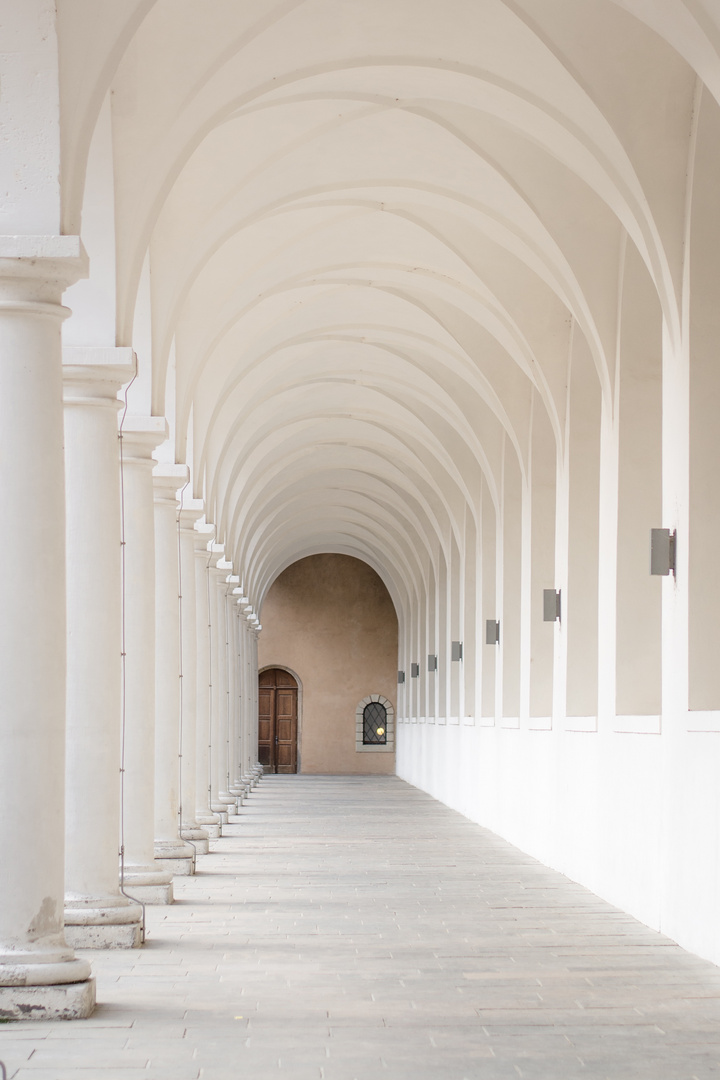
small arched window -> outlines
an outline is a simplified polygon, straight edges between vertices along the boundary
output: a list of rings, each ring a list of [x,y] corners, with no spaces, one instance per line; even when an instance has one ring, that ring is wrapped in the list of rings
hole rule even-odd
[[[381,694],[370,694],[359,702],[356,709],[356,753],[395,753],[395,715],[393,703]]]
[[[378,701],[372,701],[363,708],[363,745],[387,745],[387,711],[384,705]]]

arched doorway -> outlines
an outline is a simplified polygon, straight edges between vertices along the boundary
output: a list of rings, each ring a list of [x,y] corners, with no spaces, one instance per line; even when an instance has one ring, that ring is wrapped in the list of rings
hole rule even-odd
[[[278,668],[271,668],[259,673],[258,760],[263,766],[266,773],[292,774],[297,772],[298,683],[289,672]]]

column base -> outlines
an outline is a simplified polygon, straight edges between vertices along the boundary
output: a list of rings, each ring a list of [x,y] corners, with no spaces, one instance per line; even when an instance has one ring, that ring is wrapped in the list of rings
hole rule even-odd
[[[209,824],[204,824],[203,829],[207,832],[209,841],[219,839],[222,834],[222,829],[220,821]]]
[[[96,1001],[95,979],[91,978],[84,981],[75,983],[33,986],[0,986],[0,1019],[9,1020],[63,1020],[84,1019],[93,1014]]]
[[[92,906],[88,904],[76,905],[69,901],[64,911],[65,931],[65,939],[70,947],[86,949],[105,949],[138,948],[142,945],[143,934],[142,929],[143,918],[141,906],[122,897],[122,903]]]
[[[203,855],[209,853],[209,837],[205,829],[194,826],[186,827],[181,828],[181,836],[183,840],[190,842],[195,849],[196,855]]]
[[[207,810],[205,811],[200,811],[196,813],[196,820],[198,824],[207,834],[209,840],[218,839],[221,835],[221,822],[218,815]]]
[[[157,869],[167,871],[176,876],[187,876],[195,874],[195,849],[179,837],[177,840],[155,841],[155,864]]]
[[[228,804],[212,803],[211,808],[215,814],[215,816],[219,818],[221,825],[227,824],[228,818]]]
[[[65,937],[69,945],[76,949],[128,949],[141,948],[143,941],[142,924],[79,925],[65,924]]]
[[[194,856],[183,858],[156,858],[157,865],[163,869],[169,872],[174,876],[191,876],[195,874],[195,865]]]
[[[123,892],[133,899],[147,905],[158,905],[173,904],[173,895],[172,874],[167,871],[159,870],[154,863],[149,866],[137,866],[125,867],[122,886]]]

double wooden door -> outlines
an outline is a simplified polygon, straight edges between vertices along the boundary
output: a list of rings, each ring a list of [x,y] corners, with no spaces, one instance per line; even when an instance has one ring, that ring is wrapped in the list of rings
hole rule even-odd
[[[266,772],[288,774],[297,772],[297,742],[298,688],[296,680],[286,671],[274,668],[263,671],[259,676],[259,717],[258,762],[263,765]]]

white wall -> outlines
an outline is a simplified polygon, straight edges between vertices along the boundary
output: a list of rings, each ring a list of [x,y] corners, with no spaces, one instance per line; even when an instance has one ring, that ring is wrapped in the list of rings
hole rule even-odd
[[[700,955],[720,964],[718,825],[718,769],[720,765],[720,734],[679,733],[661,736],[609,732],[530,731],[462,725],[441,727],[400,723],[397,738],[397,774],[552,867]]]

